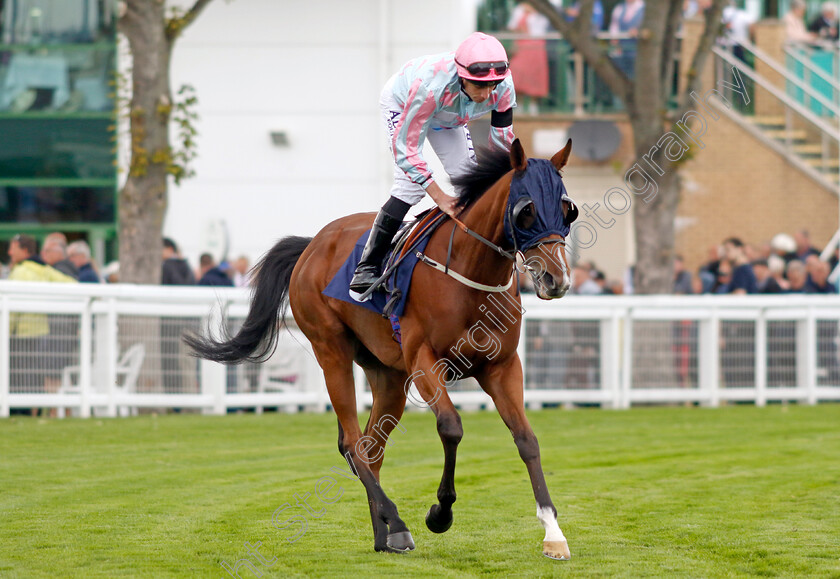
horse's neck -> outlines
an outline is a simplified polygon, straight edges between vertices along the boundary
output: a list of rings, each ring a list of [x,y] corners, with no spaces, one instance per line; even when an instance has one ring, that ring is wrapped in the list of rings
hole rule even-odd
[[[478,282],[497,285],[506,283],[510,277],[512,265],[509,260],[485,244],[463,232],[459,231],[458,244],[458,260],[452,265],[460,273]],[[462,220],[468,228],[500,247],[504,242],[504,213],[507,203],[510,181],[506,178],[497,183],[474,203]]]

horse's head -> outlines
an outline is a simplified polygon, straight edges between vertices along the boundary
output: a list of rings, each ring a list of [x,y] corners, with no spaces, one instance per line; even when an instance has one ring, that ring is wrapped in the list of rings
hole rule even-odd
[[[565,251],[565,238],[569,235],[571,223],[578,217],[578,208],[568,196],[560,172],[567,162],[572,148],[572,140],[550,160],[538,159],[528,159],[518,138],[511,147],[511,164],[514,170],[505,215],[504,229],[507,243],[511,244],[516,251],[524,253],[524,266],[533,277],[537,296],[545,300],[563,297],[570,288],[571,282]]]

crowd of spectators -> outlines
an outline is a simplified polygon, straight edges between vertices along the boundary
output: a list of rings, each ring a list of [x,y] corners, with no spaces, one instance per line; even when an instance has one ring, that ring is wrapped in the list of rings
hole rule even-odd
[[[12,312],[10,316],[10,390],[16,393],[56,393],[61,386],[61,370],[78,362],[78,321],[72,316],[42,313]],[[83,240],[68,241],[64,233],[54,232],[47,235],[39,246],[37,238],[24,234],[14,235],[8,246],[9,266],[0,268],[0,279],[60,283],[117,283],[119,279],[119,263],[114,261],[101,269],[92,259],[90,246]],[[232,262],[216,263],[212,255],[207,253],[201,255],[198,269],[194,269],[180,253],[177,245],[172,239],[163,238],[161,248],[162,254],[161,285],[248,286],[250,262],[244,255]],[[193,393],[198,391],[197,363],[182,344],[181,337],[184,331],[197,330],[195,318],[168,316],[160,318],[161,373],[163,390],[172,393]],[[39,409],[23,409],[24,413],[38,413]],[[54,416],[55,409],[40,409]]]
[[[119,283],[119,261],[113,261],[102,267],[96,264],[92,256],[90,247],[85,240],[76,240],[70,243],[64,233],[52,232],[45,237],[38,251],[38,241],[34,237],[23,234],[16,235],[10,242],[8,253],[9,260],[8,267],[0,263],[0,279],[19,280],[25,277],[30,281],[34,280],[31,271],[36,270],[48,273],[37,277],[46,281],[55,271],[67,277],[67,281],[85,283]],[[232,261],[224,260],[218,264],[210,253],[200,255],[198,267],[194,269],[181,254],[175,241],[170,238],[162,238],[162,256],[161,285],[191,285],[248,287],[250,279],[250,259],[243,255]],[[14,274],[15,268],[24,261],[28,261]],[[24,254],[20,249],[25,247],[30,249]]]
[[[671,293],[678,295],[701,294],[779,294],[783,293],[828,294],[837,293],[837,286],[828,279],[838,262],[838,251],[827,261],[820,259],[820,252],[812,245],[809,231],[802,229],[791,235],[780,233],[770,241],[759,244],[746,244],[738,237],[731,237],[709,248],[707,260],[694,272],[687,270],[683,258],[678,255],[674,258],[674,272]],[[610,279],[591,261],[581,260],[571,268],[571,295],[617,295],[633,293],[633,265],[628,269],[623,280]],[[521,280],[523,292],[533,292],[533,283],[523,275]]]

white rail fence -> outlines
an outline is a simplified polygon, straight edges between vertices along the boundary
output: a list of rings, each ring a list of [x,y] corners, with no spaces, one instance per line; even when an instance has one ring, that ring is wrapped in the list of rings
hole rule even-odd
[[[624,409],[634,404],[693,403],[715,406],[728,401],[747,401],[758,405],[787,400],[812,404],[826,400],[840,400],[840,361],[838,357],[838,328],[840,324],[840,296],[681,296],[569,297],[549,303],[524,295],[524,324],[519,348],[525,371],[525,402],[530,406],[585,404]],[[298,330],[284,331],[275,355],[265,364],[228,367],[190,357],[180,338],[183,331],[219,325],[223,313],[232,332],[247,314],[248,292],[234,289],[0,282],[0,417],[34,408],[56,408],[83,417],[124,415],[147,409],[181,408],[217,414],[243,408],[326,411],[329,401],[321,372],[305,338]],[[471,379],[448,385],[453,402],[464,408],[493,407],[490,399]],[[360,410],[370,406],[371,396],[361,371],[357,371],[357,402]]]

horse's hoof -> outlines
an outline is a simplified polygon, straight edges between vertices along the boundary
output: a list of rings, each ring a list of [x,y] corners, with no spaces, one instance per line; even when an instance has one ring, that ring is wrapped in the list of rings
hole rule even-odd
[[[450,509],[447,516],[441,516],[441,508],[439,504],[434,504],[429,510],[425,518],[426,525],[429,530],[435,533],[444,533],[451,527],[453,520],[453,516]]]
[[[386,544],[388,548],[394,552],[405,552],[415,550],[415,545],[411,533],[407,531],[389,534],[388,533]]]
[[[570,560],[571,556],[567,541],[563,540],[561,541],[544,541],[543,553],[546,557],[557,560]]]

